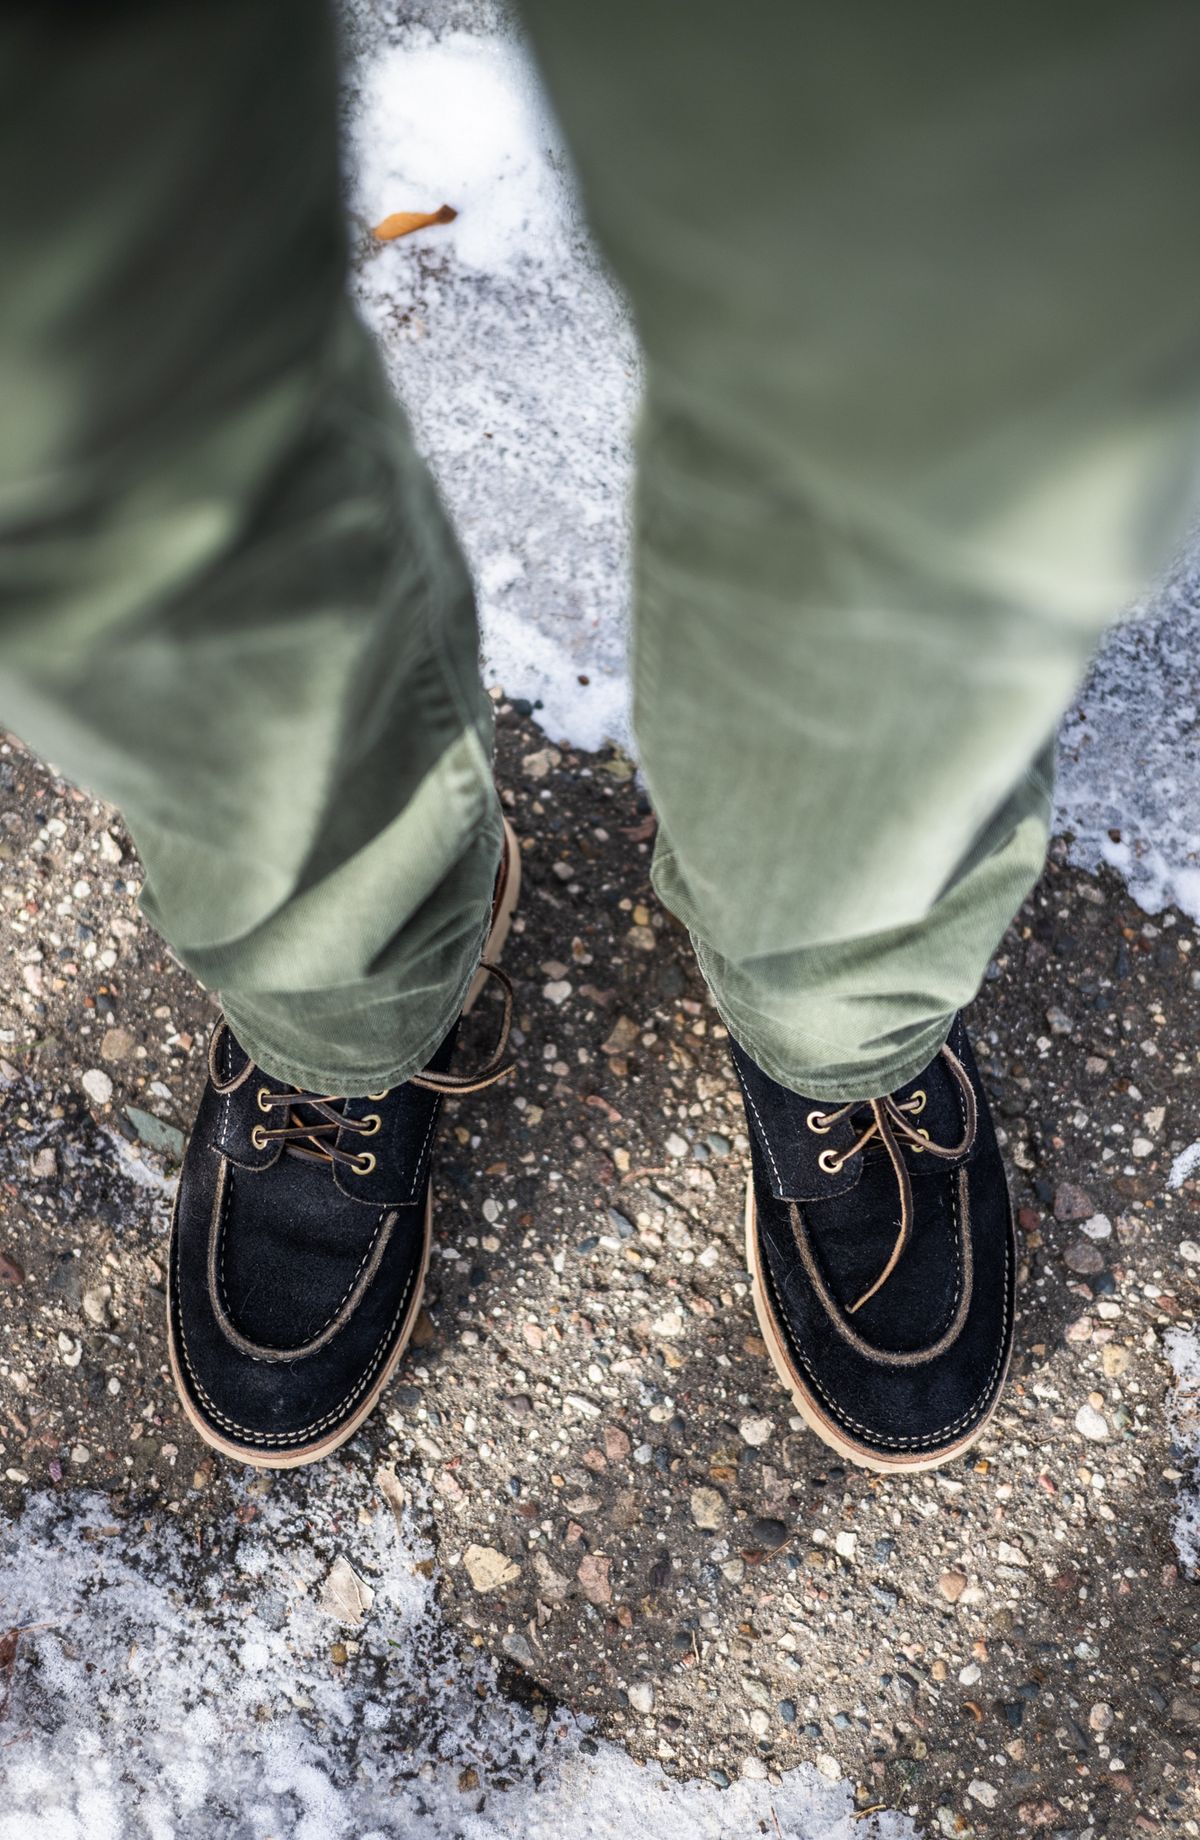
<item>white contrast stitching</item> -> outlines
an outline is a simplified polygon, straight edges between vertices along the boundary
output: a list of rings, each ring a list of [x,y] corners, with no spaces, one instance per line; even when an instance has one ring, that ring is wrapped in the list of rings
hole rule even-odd
[[[250,1442],[263,1445],[280,1445],[298,1442],[345,1416],[346,1411],[369,1383],[384,1354],[405,1309],[420,1267],[419,1263],[410,1275],[396,1312],[374,1352],[370,1363],[354,1387],[331,1412],[297,1431],[289,1433],[269,1434],[255,1432],[222,1414],[204,1389],[192,1363],[187,1345],[180,1300],[177,1293],[175,1300],[185,1363],[198,1393],[213,1418],[220,1424]]]
[[[417,1189],[424,1157],[440,1114],[441,1102],[440,1098],[435,1101],[426,1133],[419,1152],[408,1203],[410,1204],[417,1199]]]
[[[745,1100],[749,1104],[757,1124],[760,1138],[767,1154],[781,1194],[784,1190],[783,1180],[775,1160],[769,1138],[753,1096],[739,1069],[736,1069]]]
[[[961,1295],[963,1268],[961,1243],[962,1237],[962,1224],[959,1206],[961,1182],[956,1171],[955,1178],[951,1185],[952,1193],[953,1226],[952,1239],[955,1261],[955,1289],[947,1326],[952,1322],[957,1311]]]

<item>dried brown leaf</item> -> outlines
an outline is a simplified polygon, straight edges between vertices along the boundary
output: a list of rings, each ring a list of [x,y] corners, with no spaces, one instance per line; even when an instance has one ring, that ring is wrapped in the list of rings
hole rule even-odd
[[[444,204],[433,212],[400,212],[391,214],[373,228],[372,234],[380,241],[389,242],[430,226],[453,222],[459,213],[452,207]]]

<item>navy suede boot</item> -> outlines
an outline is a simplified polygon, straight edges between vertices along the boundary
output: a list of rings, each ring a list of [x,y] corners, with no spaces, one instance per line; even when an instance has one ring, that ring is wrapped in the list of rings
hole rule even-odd
[[[747,1203],[747,1251],[757,1314],[774,1365],[806,1423],[844,1458],[875,1471],[931,1469],[965,1452],[986,1426],[999,1401],[1012,1349],[1016,1249],[1006,1180],[987,1101],[960,1017],[947,1044],[917,1078],[884,1098],[842,1105],[804,1098],[776,1084],[734,1043],[732,1052],[746,1102],[753,1159]]]
[[[452,1072],[457,1022],[423,1072],[390,1091],[351,1098],[304,1092],[266,1074],[253,1063],[222,1020],[210,1042],[209,1077],[183,1164],[173,1225],[168,1282],[168,1347],[173,1374],[186,1415],[207,1443],[228,1455],[259,1467],[287,1468],[315,1461],[345,1443],[372,1410],[408,1344],[419,1310],[430,1249],[432,1147],[442,1096],[481,1090],[512,1070],[502,1062],[512,1013],[512,986],[486,955],[499,951],[508,930],[519,886],[519,854],[509,831],[488,944],[467,1008],[490,974],[504,986],[504,1015],[498,1048],[478,1074]]]

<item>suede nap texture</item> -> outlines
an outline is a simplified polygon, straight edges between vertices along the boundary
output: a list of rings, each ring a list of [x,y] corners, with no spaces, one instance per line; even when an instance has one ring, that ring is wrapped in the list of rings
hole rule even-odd
[[[832,1109],[778,1087],[735,1043],[732,1054],[744,1093],[750,1127],[759,1263],[765,1297],[798,1375],[819,1409],[853,1445],[884,1458],[933,1456],[968,1441],[997,1400],[1012,1343],[1016,1260],[1008,1190],[991,1116],[964,1026],[958,1017],[948,1039],[974,1090],[978,1126],[969,1151],[944,1161],[905,1145],[902,1150],[912,1183],[913,1219],[910,1241],[885,1284],[852,1315],[849,1309],[885,1268],[901,1220],[899,1184],[885,1149],[876,1139],[831,1177],[818,1164],[822,1150],[844,1153],[871,1118],[865,1104],[828,1133],[811,1129],[808,1115]],[[926,1093],[919,1123],[936,1143],[951,1147],[964,1139],[967,1107],[945,1059],[940,1055],[893,1096],[902,1102]],[[829,1296],[823,1300],[802,1255],[805,1244]]]
[[[352,1417],[404,1335],[416,1304],[425,1243],[431,1148],[440,1107],[440,1096],[406,1082],[379,1099],[359,1098],[342,1101],[342,1113],[356,1119],[379,1113],[382,1125],[371,1138],[343,1129],[334,1141],[351,1155],[374,1152],[376,1168],[361,1177],[345,1165],[293,1155],[276,1141],[256,1149],[251,1136],[255,1126],[283,1124],[279,1109],[266,1119],[257,1099],[261,1088],[280,1093],[291,1089],[254,1067],[231,1092],[207,1082],[181,1174],[170,1262],[171,1327],[182,1379],[194,1409],[219,1437],[254,1452],[294,1453],[327,1440]],[[384,1257],[360,1301],[330,1340],[297,1358],[270,1358],[320,1338],[344,1304],[387,1233]],[[212,1305],[209,1278],[210,1236],[217,1235],[218,1297],[234,1329],[264,1352],[249,1354],[229,1340]],[[242,1073],[248,1058],[226,1024],[216,1052],[221,1085]],[[438,1073],[449,1066],[457,1025],[429,1064]],[[301,1119],[319,1121],[297,1101]],[[216,1208],[223,1164],[225,1189]]]

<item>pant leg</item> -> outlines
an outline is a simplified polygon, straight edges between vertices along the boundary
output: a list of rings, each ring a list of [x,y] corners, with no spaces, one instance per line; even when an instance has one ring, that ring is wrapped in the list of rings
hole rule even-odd
[[[236,1034],[267,1071],[311,1089],[353,1093],[392,1084],[423,1064],[460,1007],[486,928],[501,828],[490,772],[491,709],[481,687],[470,579],[367,337],[347,305],[337,140],[336,53],[329,8],[317,0],[215,1],[201,8],[125,5],[70,14],[22,7],[0,21],[0,166],[8,177],[0,225],[0,718],[59,767],[122,807],[145,864],[144,910],[194,974],[221,993]]]
[[[661,898],[687,925],[728,1028],[777,1081],[827,1101],[874,1095],[913,1075],[935,1052],[1041,867],[1048,821],[1048,742],[1098,634],[1179,536],[1194,495],[1200,406],[1200,239],[1184,233],[1200,182],[1199,13],[1176,0],[971,9],[946,0],[807,3],[644,0],[522,0],[601,241],[630,296],[647,357],[637,516],[635,716],[643,764],[661,823],[654,875]]]

